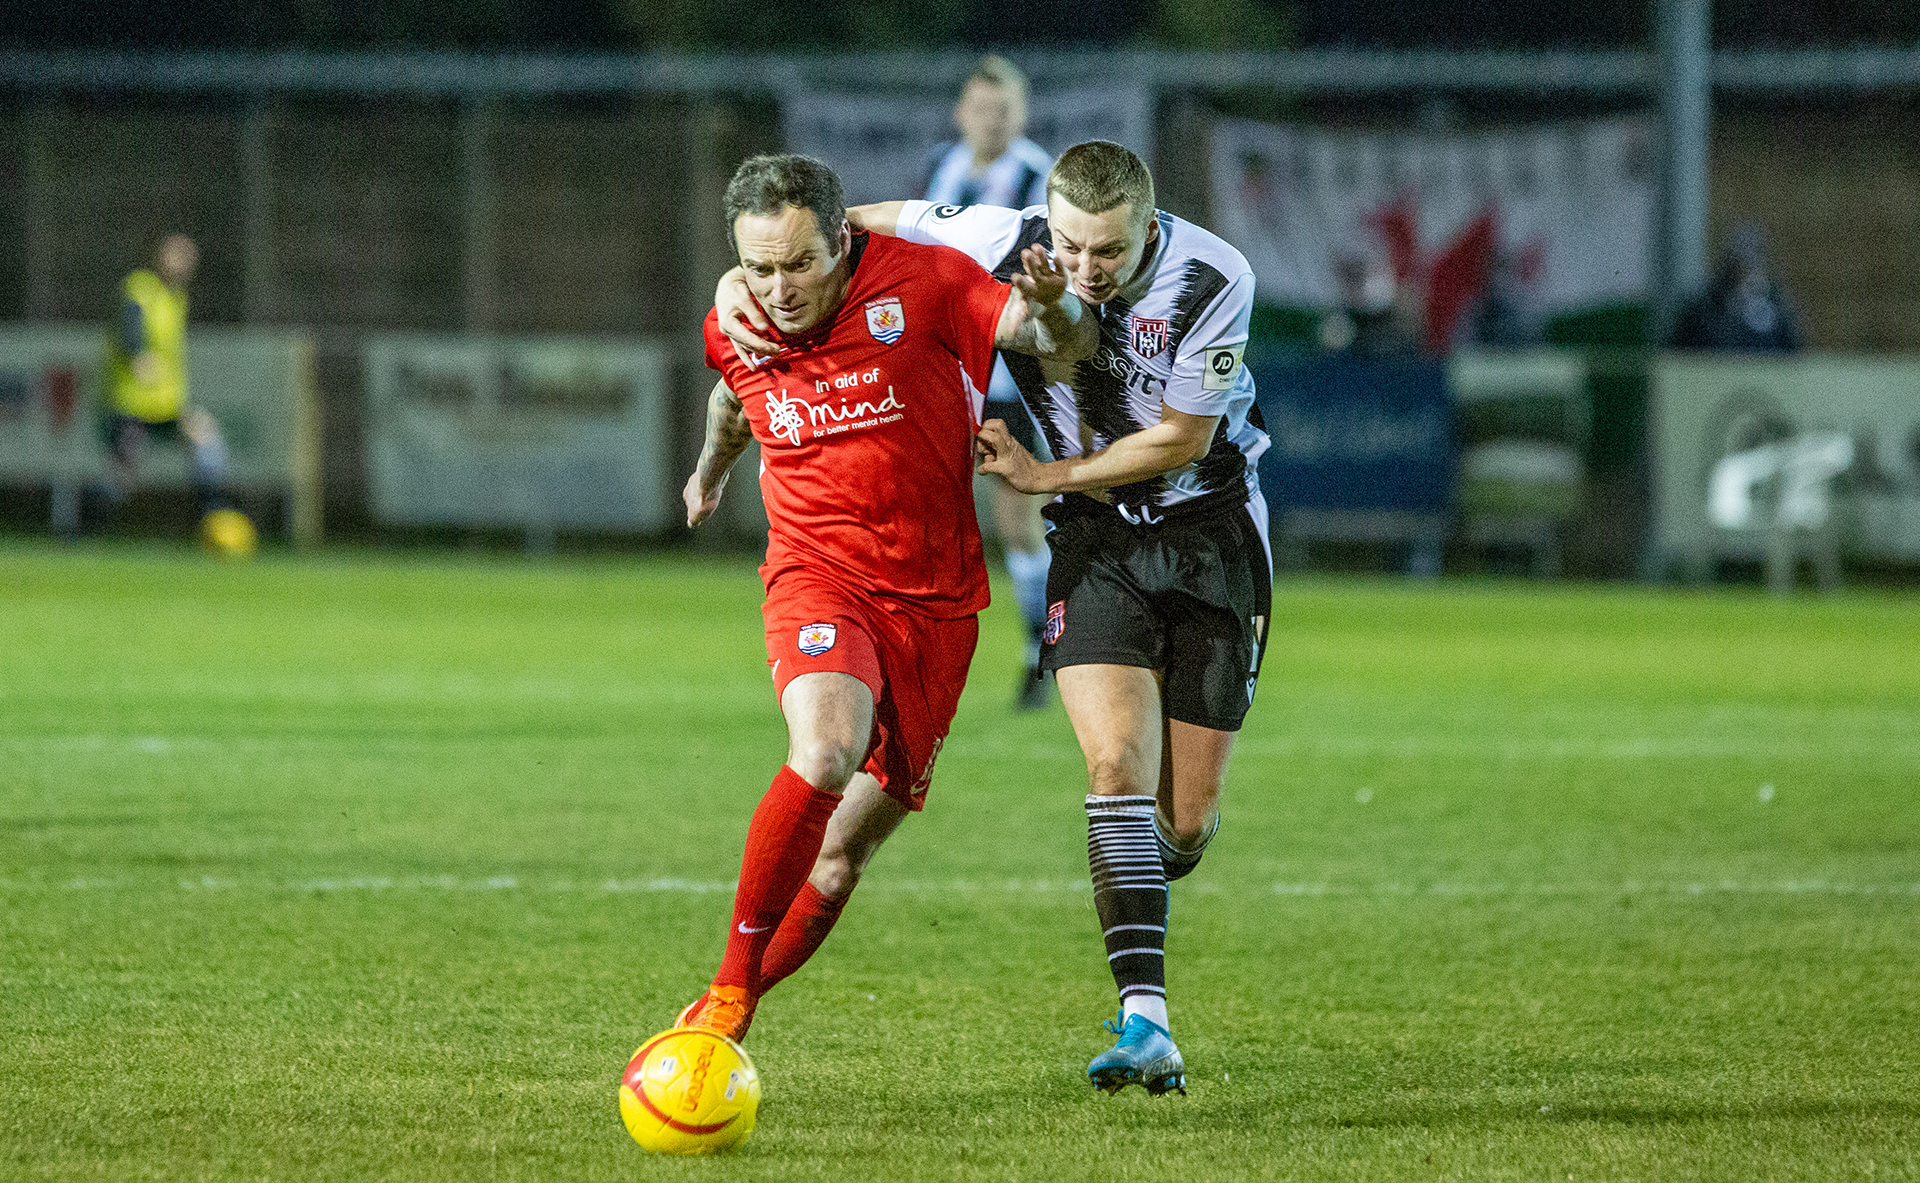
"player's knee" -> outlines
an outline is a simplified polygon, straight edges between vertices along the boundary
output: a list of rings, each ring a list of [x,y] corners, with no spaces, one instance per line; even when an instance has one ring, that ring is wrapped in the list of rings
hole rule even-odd
[[[855,773],[859,770],[864,753],[851,745],[828,740],[822,740],[791,748],[787,764],[799,775],[814,787],[833,793],[841,793]]]
[[[1154,795],[1158,785],[1148,783],[1142,772],[1140,761],[1129,757],[1125,752],[1091,756],[1088,761],[1090,792],[1095,795]]]

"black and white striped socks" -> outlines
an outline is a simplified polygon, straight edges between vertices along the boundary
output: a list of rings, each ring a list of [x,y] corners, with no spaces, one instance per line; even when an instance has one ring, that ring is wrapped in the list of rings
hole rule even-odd
[[[1120,992],[1123,1012],[1143,1014],[1163,1029],[1168,1029],[1164,972],[1164,945],[1168,906],[1167,875],[1162,863],[1154,822],[1155,798],[1151,796],[1090,796],[1085,800],[1089,821],[1089,861],[1096,909],[1102,925],[1110,968]]]

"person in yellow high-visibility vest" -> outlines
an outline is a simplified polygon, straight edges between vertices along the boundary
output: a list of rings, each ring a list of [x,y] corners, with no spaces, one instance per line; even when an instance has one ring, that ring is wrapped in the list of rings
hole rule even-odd
[[[108,343],[104,388],[107,412],[103,424],[113,469],[108,492],[114,502],[125,502],[134,488],[141,457],[150,440],[181,441],[191,448],[193,479],[203,516],[227,508],[224,488],[227,466],[227,449],[217,421],[207,411],[190,403],[186,350],[187,288],[197,269],[200,251],[191,237],[172,233],[158,242],[151,267],[134,270],[122,281],[117,323]]]

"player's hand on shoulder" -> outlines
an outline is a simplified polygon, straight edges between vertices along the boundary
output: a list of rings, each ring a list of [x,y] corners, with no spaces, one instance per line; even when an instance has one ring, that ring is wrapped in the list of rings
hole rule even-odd
[[[715,302],[718,324],[722,332],[745,352],[762,356],[775,356],[780,348],[764,334],[770,333],[771,323],[748,289],[743,271],[736,266],[722,276],[716,287]]]

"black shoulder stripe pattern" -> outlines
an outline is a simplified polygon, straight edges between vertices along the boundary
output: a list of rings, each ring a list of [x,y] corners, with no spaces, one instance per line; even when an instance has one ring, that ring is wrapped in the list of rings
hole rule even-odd
[[[1135,417],[1128,398],[1128,379],[1136,370],[1124,333],[1134,306],[1118,295],[1099,310],[1100,342],[1095,357],[1076,363],[1072,387],[1080,423],[1091,431],[1100,447],[1145,429],[1150,425]],[[1164,475],[1159,475],[1108,490],[1115,505],[1156,506],[1168,487]]]
[[[1177,356],[1184,337],[1205,312],[1228,286],[1225,276],[1212,266],[1198,259],[1189,259],[1183,270],[1181,287],[1175,299],[1169,332],[1169,350]]]
[[[1020,256],[1027,247],[1046,239],[1049,233],[1047,219],[1041,215],[1023,220],[1016,242],[1006,256],[991,271],[995,278],[1004,282],[1010,282],[1013,273],[1020,268]]]
[[[1246,455],[1231,441],[1227,416],[1222,416],[1218,424],[1208,452],[1195,466],[1195,475],[1202,489],[1208,494],[1243,486],[1247,467]]]
[[[1039,426],[1053,456],[1059,458],[1067,455],[1067,442],[1058,422],[1045,377],[1038,359],[1028,355],[1003,350],[996,355],[1004,360],[1026,406]]]
[[[1181,287],[1175,299],[1169,332],[1169,349],[1177,353],[1185,336],[1228,287],[1226,277],[1214,267],[1197,259],[1189,259],[1183,271]],[[1247,466],[1245,456],[1230,440],[1227,417],[1222,416],[1208,451],[1195,466],[1195,475],[1201,488],[1208,493],[1217,493],[1243,482]]]

